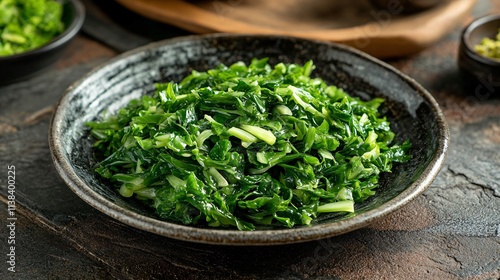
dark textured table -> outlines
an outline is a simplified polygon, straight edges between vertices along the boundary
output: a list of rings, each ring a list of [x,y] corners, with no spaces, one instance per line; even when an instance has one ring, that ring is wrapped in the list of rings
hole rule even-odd
[[[460,29],[474,18],[494,12],[500,13],[500,1],[479,0],[469,17],[463,19],[463,24],[433,46],[414,56],[388,62],[417,80],[433,94],[444,111],[451,130],[451,146],[446,163],[438,177],[423,194],[400,210],[366,228],[328,239],[298,244],[266,247],[232,247],[198,244],[174,240],[141,231],[119,223],[90,207],[68,189],[53,168],[47,141],[48,126],[54,106],[66,88],[95,66],[124,51],[151,41],[187,34],[187,32],[147,20],[120,7],[112,1],[85,1],[89,14],[85,29],[72,44],[58,64],[41,75],[26,81],[0,87],[0,184],[2,188],[0,199],[0,250],[1,254],[0,279],[152,279],[304,279],[499,279],[500,275],[500,94],[485,84],[466,91],[459,76],[456,60]],[[8,212],[8,169],[15,170],[15,212]],[[7,269],[14,263],[8,263],[15,253],[15,274]]]

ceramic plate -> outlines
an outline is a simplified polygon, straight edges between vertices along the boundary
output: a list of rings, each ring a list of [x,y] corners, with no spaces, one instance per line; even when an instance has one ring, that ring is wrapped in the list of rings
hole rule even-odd
[[[177,38],[151,44],[116,57],[88,74],[69,88],[61,99],[56,109],[49,132],[49,141],[54,164],[59,174],[70,188],[87,203],[113,218],[129,225],[154,233],[182,240],[216,244],[263,245],[291,243],[324,238],[348,232],[365,226],[404,205],[427,188],[436,176],[443,163],[448,145],[449,133],[445,120],[435,100],[422,86],[390,66],[359,51],[338,44],[286,37],[234,35],[208,35]],[[413,146],[411,153],[413,157],[408,163],[395,165],[392,173],[383,175],[376,195],[357,206],[355,214],[345,215],[332,214],[323,215],[310,226],[303,226],[290,229],[265,227],[249,232],[228,229],[188,226],[162,221],[148,208],[133,200],[123,198],[113,188],[94,173],[92,166],[96,163],[92,151],[92,140],[84,122],[96,120],[105,112],[113,113],[133,99],[153,91],[155,82],[179,81],[193,70],[203,71],[222,63],[229,64],[239,61],[249,62],[253,57],[268,57],[271,65],[279,62],[294,63],[304,63],[312,58],[316,66],[314,74],[356,96],[363,98],[382,97],[386,99],[384,108],[400,143],[409,138]]]

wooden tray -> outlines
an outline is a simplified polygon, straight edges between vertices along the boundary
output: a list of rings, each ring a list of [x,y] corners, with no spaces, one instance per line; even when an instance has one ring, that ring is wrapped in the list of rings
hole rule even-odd
[[[398,13],[397,7],[392,10],[382,10],[374,8],[368,0],[283,0],[279,1],[259,0],[193,0],[189,1],[177,0],[116,0],[129,9],[149,18],[176,26],[197,33],[211,33],[216,32],[248,34],[276,34],[339,42],[352,46],[380,58],[398,57],[413,54],[432,44],[462,22],[463,18],[474,5],[475,0],[445,0],[435,8],[415,14],[405,15]]]

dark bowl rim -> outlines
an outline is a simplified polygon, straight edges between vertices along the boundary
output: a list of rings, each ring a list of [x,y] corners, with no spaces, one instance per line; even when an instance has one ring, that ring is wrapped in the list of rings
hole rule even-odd
[[[432,182],[439,172],[444,163],[449,145],[449,129],[445,118],[438,104],[431,94],[413,79],[404,74],[390,65],[354,48],[336,43],[285,36],[245,34],[219,34],[184,36],[155,42],[121,54],[95,68],[70,86],[64,93],[55,108],[49,128],[49,145],[54,166],[66,185],[83,200],[96,209],[113,218],[128,225],[163,236],[186,241],[201,243],[221,245],[275,245],[296,243],[310,241],[339,235],[365,226],[405,205],[424,191]],[[420,177],[395,197],[378,207],[350,218],[330,223],[298,228],[249,231],[242,231],[231,229],[220,229],[200,228],[176,224],[145,216],[133,211],[124,209],[103,197],[88,186],[73,170],[71,165],[64,158],[65,150],[60,143],[59,138],[64,116],[67,110],[64,106],[79,87],[84,86],[85,81],[93,75],[110,67],[122,59],[170,44],[181,42],[222,38],[249,37],[259,38],[306,41],[326,45],[370,61],[394,73],[414,88],[429,106],[437,121],[439,142],[435,153]]]
[[[471,33],[477,28],[487,23],[494,21],[500,21],[500,14],[491,14],[478,18],[474,20],[463,29],[461,36],[461,44],[465,47],[465,51],[469,57],[477,61],[487,65],[496,67],[500,67],[500,59],[494,59],[481,55],[474,50],[474,46],[471,45],[470,38]],[[500,29],[500,23],[498,28]]]
[[[49,41],[43,45],[31,50],[24,52],[12,55],[4,56],[0,56],[0,63],[5,62],[12,60],[16,60],[25,58],[34,55],[41,54],[56,48],[64,44],[69,41],[74,37],[75,37],[83,25],[85,18],[85,8],[83,4],[78,0],[63,0],[67,3],[71,3],[75,11],[75,15],[72,20],[71,24],[67,26],[63,32]]]

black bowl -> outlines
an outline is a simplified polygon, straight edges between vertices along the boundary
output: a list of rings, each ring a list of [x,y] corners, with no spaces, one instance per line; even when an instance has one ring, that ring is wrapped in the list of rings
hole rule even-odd
[[[474,46],[481,43],[482,39],[486,37],[491,38],[495,38],[500,28],[500,15],[489,15],[475,20],[464,29],[461,36],[459,51],[458,62],[461,73],[464,78],[465,86],[469,89],[482,96],[500,92],[500,60],[486,57],[475,51]]]
[[[79,31],[84,21],[85,15],[85,10],[83,4],[78,0],[63,0],[63,19],[66,29],[59,35],[46,44],[38,48],[18,54],[0,57],[0,84],[9,84],[21,80],[26,79],[39,73],[51,66],[63,55],[63,51]]]
[[[118,56],[90,73],[69,88],[58,104],[49,129],[49,142],[53,161],[57,171],[69,187],[86,202],[111,217],[135,227],[169,237],[205,243],[258,245],[300,242],[341,234],[365,226],[404,205],[427,188],[438,173],[444,161],[449,139],[449,132],[444,118],[436,102],[430,94],[413,80],[390,66],[357,50],[337,44],[296,38],[276,36],[225,35],[214,35],[182,37],[151,44]],[[132,99],[154,91],[154,82],[179,81],[193,70],[203,71],[215,67],[221,63],[228,65],[240,61],[249,62],[254,57],[268,57],[271,64],[281,62],[302,64],[312,59],[317,67],[312,75],[324,78],[326,82],[339,86],[351,94],[364,99],[378,97],[386,98],[385,109],[400,143],[408,138],[412,143],[411,153],[413,157],[409,162],[395,166],[392,173],[383,175],[376,195],[356,206],[356,212],[349,215],[324,215],[310,226],[302,226],[291,229],[261,227],[252,232],[197,226],[187,226],[163,221],[150,209],[132,199],[125,199],[95,173],[92,165],[96,163],[92,150],[92,139],[84,122],[98,120],[104,112],[113,114]]]

